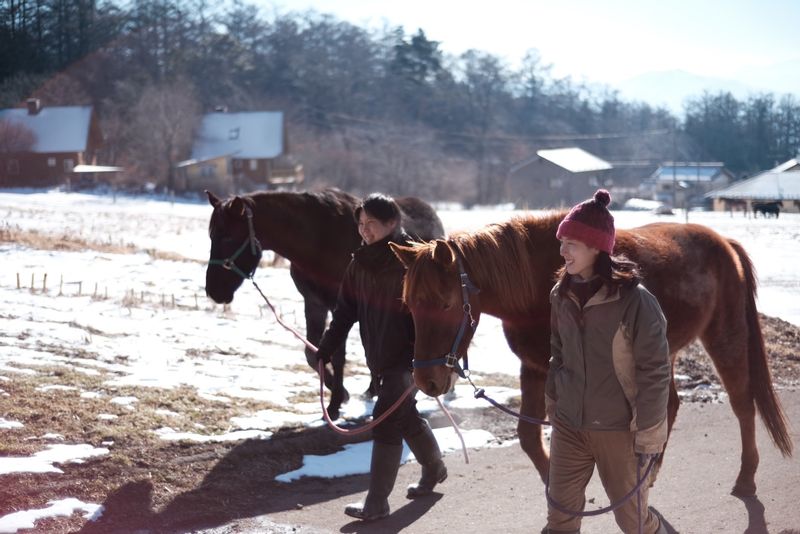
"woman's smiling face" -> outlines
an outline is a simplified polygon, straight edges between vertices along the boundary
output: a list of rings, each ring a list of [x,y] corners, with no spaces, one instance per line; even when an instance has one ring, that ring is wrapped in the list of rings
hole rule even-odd
[[[560,240],[560,254],[564,259],[567,272],[571,275],[578,276],[583,279],[589,279],[594,273],[594,266],[596,258],[599,253],[598,249],[588,246],[583,242],[565,237]]]

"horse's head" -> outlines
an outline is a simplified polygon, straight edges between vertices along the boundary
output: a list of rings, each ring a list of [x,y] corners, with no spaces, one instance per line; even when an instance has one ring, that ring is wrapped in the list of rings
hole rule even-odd
[[[414,368],[414,379],[420,390],[431,396],[437,396],[450,390],[457,378],[456,373],[461,370],[458,359],[466,354],[480,314],[480,303],[477,290],[469,280],[457,250],[453,245],[440,239],[429,243],[406,246],[390,244],[393,251],[406,268],[403,297],[413,316],[415,328]]]
[[[217,303],[230,303],[233,299],[234,293],[244,279],[250,277],[259,264],[262,253],[261,246],[255,236],[253,226],[253,209],[252,200],[248,198],[236,197],[223,201],[210,192],[206,191],[210,203],[214,209],[209,224],[209,234],[211,241],[210,258],[206,274],[206,294]]]

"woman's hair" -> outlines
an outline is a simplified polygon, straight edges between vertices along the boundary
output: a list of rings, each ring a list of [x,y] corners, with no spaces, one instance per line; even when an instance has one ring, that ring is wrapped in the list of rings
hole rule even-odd
[[[642,279],[640,268],[637,264],[623,255],[610,256],[607,252],[600,251],[595,260],[594,269],[594,273],[602,279],[604,284],[612,290],[636,286]],[[560,296],[564,296],[569,288],[572,277],[567,271],[565,264],[556,273],[555,278],[560,284],[558,292]]]
[[[354,211],[354,217],[357,223],[363,210],[371,216],[379,220],[384,224],[402,218],[399,207],[395,200],[390,196],[379,193],[373,193],[363,200]]]

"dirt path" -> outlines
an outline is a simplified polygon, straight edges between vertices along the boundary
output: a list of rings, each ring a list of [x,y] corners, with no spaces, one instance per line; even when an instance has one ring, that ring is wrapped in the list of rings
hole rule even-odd
[[[353,439],[338,436],[323,427],[288,427],[275,432],[271,439],[215,443],[163,442],[151,430],[169,424],[158,411],[164,408],[185,415],[187,421],[202,422],[213,433],[229,427],[231,416],[263,408],[253,401],[239,400],[235,406],[202,399],[192,387],[170,389],[106,386],[107,376],[91,376],[54,363],[35,376],[21,375],[2,383],[8,397],[0,396],[0,415],[25,424],[26,432],[1,432],[0,453],[25,457],[44,448],[44,434],[59,433],[67,443],[114,443],[110,455],[62,466],[64,473],[24,473],[4,475],[0,489],[0,515],[43,507],[47,502],[68,495],[105,507],[99,522],[89,522],[80,514],[39,520],[35,532],[96,534],[201,532],[212,534],[243,532],[313,533],[324,532],[434,532],[450,527],[478,529],[482,532],[538,532],[545,521],[545,501],[540,480],[518,445],[471,452],[472,464],[465,465],[460,454],[447,456],[451,475],[438,496],[415,503],[404,499],[404,488],[418,476],[418,465],[403,466],[391,503],[394,513],[385,521],[370,526],[351,521],[341,512],[346,504],[364,497],[368,476],[303,480],[287,485],[275,481],[276,476],[301,467],[304,454],[331,454]],[[653,494],[653,503],[680,532],[731,532],[800,534],[800,463],[782,459],[758,421],[761,462],[757,478],[761,499],[745,503],[728,495],[739,467],[739,428],[708,357],[697,343],[684,350],[675,371],[683,402],[662,472]],[[762,316],[772,372],[790,421],[794,421],[793,443],[800,445],[800,329],[780,320]],[[125,420],[111,428],[98,418],[109,409],[104,403],[84,402],[78,394],[59,393],[58,402],[42,387],[56,382],[83,391],[99,391],[108,397],[134,395],[139,401],[134,412],[121,407],[115,413]],[[496,410],[486,409],[454,410],[462,429],[484,429],[505,442],[516,438],[516,421]],[[617,532],[611,516],[588,519],[582,532]],[[91,358],[81,347],[55,344],[46,348],[59,356]],[[607,503],[598,483],[593,481],[588,493],[598,507]],[[31,441],[25,436],[43,436]],[[435,426],[447,424],[433,419]]]
[[[465,465],[460,455],[448,455],[447,462],[451,475],[441,488],[442,492],[429,499],[414,502],[406,500],[402,489],[418,475],[418,465],[403,465],[391,501],[393,514],[385,520],[371,525],[350,521],[342,512],[345,505],[361,497],[366,486],[367,476],[350,477],[333,481],[309,480],[286,485],[284,491],[270,495],[272,514],[234,521],[219,527],[201,531],[205,534],[221,534],[267,532],[325,533],[332,532],[384,533],[483,532],[525,533],[538,532],[545,523],[545,499],[542,486],[532,466],[517,444],[509,447],[472,451],[470,465]],[[739,441],[738,426],[728,404],[688,403],[681,407],[663,468],[652,494],[651,503],[668,520],[672,532],[695,533],[800,534],[800,461],[796,458],[784,459],[772,445],[759,421],[758,441],[761,458],[757,479],[759,489],[757,498],[743,501],[729,494],[739,466]],[[795,445],[800,444],[800,389],[782,390],[780,396],[790,421],[794,422],[792,434]],[[584,520],[582,532],[586,534],[618,532],[611,515]],[[586,495],[599,507],[608,502],[595,476]]]

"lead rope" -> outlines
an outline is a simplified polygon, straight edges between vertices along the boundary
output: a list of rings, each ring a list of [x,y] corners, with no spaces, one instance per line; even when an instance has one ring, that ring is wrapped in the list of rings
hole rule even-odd
[[[641,491],[637,491],[637,508],[638,530],[638,534],[643,534],[643,530],[642,505]],[[641,463],[637,460],[637,479],[640,478],[641,472]]]
[[[457,424],[452,416],[441,401],[437,395],[436,400],[440,408],[448,418],[453,428],[460,440],[466,464],[469,464],[469,457],[467,448],[465,444],[465,441],[459,428]]]
[[[356,435],[370,430],[379,424],[399,407],[406,398],[415,388],[413,382],[397,401],[385,412],[375,420],[361,427],[354,429],[342,429],[332,421],[324,403],[324,363],[320,360],[318,364],[318,373],[320,380],[320,403],[324,418],[330,428],[340,434],[347,435]],[[257,284],[252,276],[248,277],[274,315],[278,324],[291,333],[307,347],[314,352],[318,352],[318,348],[304,337],[299,331],[285,322],[270,301]],[[437,397],[437,403],[450,421],[461,442],[466,464],[470,461],[464,439],[452,416]]]

